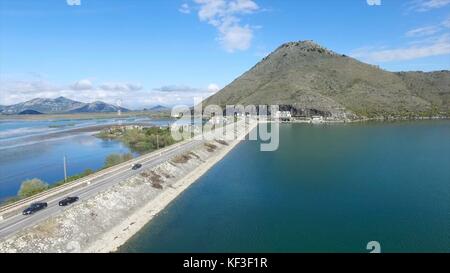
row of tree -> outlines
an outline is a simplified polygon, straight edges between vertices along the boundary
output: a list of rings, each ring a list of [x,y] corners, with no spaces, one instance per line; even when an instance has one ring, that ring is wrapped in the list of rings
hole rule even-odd
[[[76,175],[70,176],[65,180],[59,181],[51,185],[45,182],[38,178],[28,179],[22,182],[19,190],[16,197],[8,199],[7,203],[17,201],[24,198],[30,197],[34,195],[45,191],[51,188],[56,187],[68,182],[74,181],[79,179],[90,175],[95,172],[91,169],[86,169],[84,172]],[[127,153],[125,154],[112,154],[107,157],[105,161],[103,169],[111,167],[130,160],[133,158],[133,154]]]

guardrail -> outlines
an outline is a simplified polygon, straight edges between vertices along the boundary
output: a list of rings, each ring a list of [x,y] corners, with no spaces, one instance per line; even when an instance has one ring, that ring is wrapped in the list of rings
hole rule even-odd
[[[27,206],[41,199],[46,199],[51,197],[59,193],[63,192],[81,185],[84,183],[90,183],[90,181],[107,174],[111,173],[120,169],[139,162],[146,159],[159,155],[169,150],[174,149],[189,142],[194,139],[189,139],[169,146],[162,149],[158,150],[152,152],[119,164],[106,169],[101,170],[89,176],[81,178],[77,180],[71,181],[56,187],[34,195],[30,197],[22,199],[13,203],[4,205],[0,207],[0,221],[3,217],[2,216],[9,211],[20,208],[20,207]]]
[[[29,205],[40,200],[50,198],[55,195],[82,185],[84,183],[90,184],[91,181],[104,175],[106,175],[119,170],[122,168],[127,167],[131,164],[135,164],[152,157],[160,155],[165,152],[186,144],[192,141],[197,140],[202,135],[197,135],[191,138],[158,150],[152,152],[119,164],[106,169],[101,170],[89,176],[81,178],[77,180],[71,181],[56,187],[34,195],[30,197],[22,199],[13,203],[2,206],[0,206],[0,220],[4,219],[4,215],[9,212],[16,210]],[[224,127],[234,126],[237,124],[233,123]],[[206,134],[214,134],[214,131],[210,131]],[[238,124],[244,122],[242,121],[238,121]]]

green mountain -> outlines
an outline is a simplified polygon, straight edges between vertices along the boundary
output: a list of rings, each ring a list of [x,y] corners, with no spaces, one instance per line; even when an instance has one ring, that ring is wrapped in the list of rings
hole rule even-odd
[[[38,98],[28,101],[8,106],[4,106],[0,109],[0,113],[9,115],[20,114],[25,111],[35,111],[41,113],[50,114],[73,113],[89,113],[112,112],[116,112],[120,109],[123,113],[130,110],[113,105],[101,102],[85,103],[76,101],[63,97],[59,97],[54,99]]]
[[[416,116],[434,116],[440,114],[449,115],[450,77],[450,71],[432,72],[433,73],[411,72],[395,73],[383,70],[376,66],[367,64],[341,54],[336,53],[310,41],[301,41],[284,44],[222,90],[205,101],[205,105],[216,104],[224,107],[228,105],[280,105],[282,110],[291,110],[296,116],[309,116],[315,114],[320,114],[328,117],[357,119],[363,117],[371,118],[393,116],[401,117]]]
[[[171,108],[160,105],[158,105],[153,107],[149,109],[148,110],[148,111],[153,112],[161,112],[170,111],[170,109]]]

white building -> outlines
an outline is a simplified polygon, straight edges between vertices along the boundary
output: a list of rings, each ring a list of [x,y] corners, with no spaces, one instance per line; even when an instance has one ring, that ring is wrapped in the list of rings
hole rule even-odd
[[[292,117],[292,115],[290,111],[277,111],[275,114],[275,118],[278,119],[287,120],[285,119],[290,120]]]
[[[311,119],[311,123],[316,124],[323,123],[324,121],[324,117],[322,116],[312,116]]]

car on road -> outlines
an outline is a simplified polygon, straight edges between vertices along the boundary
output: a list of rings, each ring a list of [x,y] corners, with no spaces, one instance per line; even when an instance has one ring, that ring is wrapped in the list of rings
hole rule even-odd
[[[141,168],[142,166],[142,164],[134,164],[132,168],[132,170],[137,170]]]
[[[66,198],[60,201],[59,202],[59,206],[67,206],[78,201],[79,199],[79,197],[66,197]]]
[[[39,203],[34,203],[29,206],[28,208],[24,210],[22,214],[25,215],[31,215],[37,212],[46,208],[47,208],[48,204],[45,202],[37,202]]]

